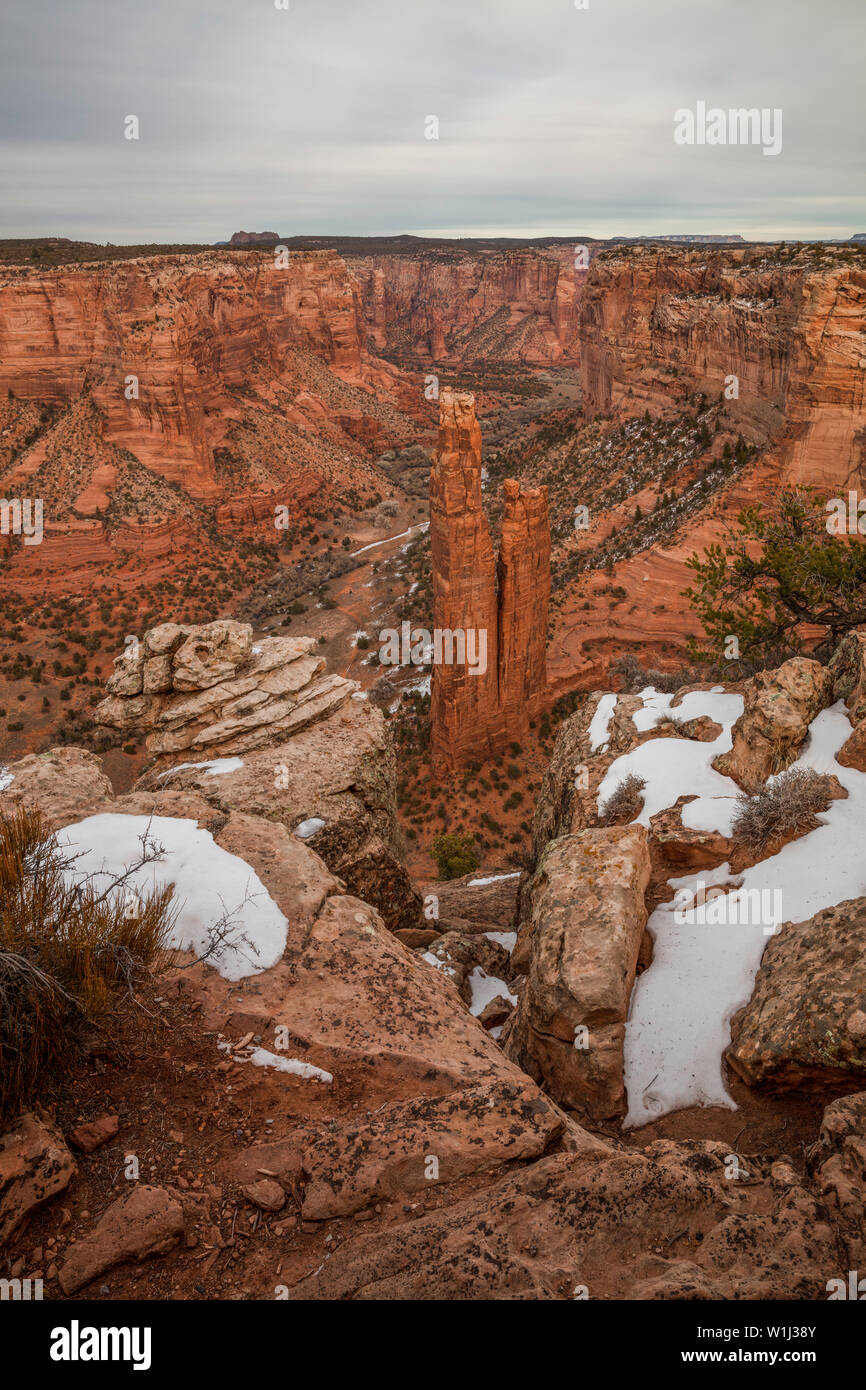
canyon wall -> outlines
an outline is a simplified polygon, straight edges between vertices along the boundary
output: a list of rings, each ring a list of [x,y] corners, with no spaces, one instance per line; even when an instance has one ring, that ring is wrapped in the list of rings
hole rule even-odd
[[[523,490],[515,480],[506,480],[502,540],[497,565],[482,504],[481,475],[481,435],[472,394],[444,389],[440,396],[440,433],[431,471],[430,520],[434,629],[439,632],[463,629],[471,653],[469,633],[476,634],[475,656],[486,647],[486,665],[473,673],[471,660],[463,663],[434,661],[431,706],[431,743],[436,763],[451,770],[496,753],[506,742],[523,738],[546,690],[545,655],[550,579],[550,542],[546,488]]]
[[[633,413],[663,409],[692,389],[717,398],[734,375],[739,395],[729,405],[747,440],[778,449],[781,480],[835,490],[866,485],[866,270],[855,261],[810,259],[807,250],[787,256],[774,250],[671,251],[644,247],[605,252],[593,260],[580,304],[581,378],[587,412],[603,414],[618,407]]]
[[[106,440],[131,452],[141,463],[198,499],[209,500],[224,495],[214,465],[214,448],[222,442],[228,422],[239,414],[236,396],[248,375],[263,371],[272,390],[287,389],[284,414],[302,428],[309,423],[301,396],[311,394],[298,362],[313,354],[338,378],[355,386],[394,385],[395,370],[368,358],[360,300],[342,258],[332,251],[291,254],[285,267],[277,267],[273,257],[216,252],[37,270],[10,268],[0,273],[0,389],[20,398],[66,405],[86,392],[98,410]]]
[[[578,358],[578,307],[587,272],[575,269],[575,248],[569,245],[493,252],[432,249],[410,253],[346,257],[359,289],[369,345],[376,350],[443,365],[479,360],[518,361],[532,365],[548,365]]]

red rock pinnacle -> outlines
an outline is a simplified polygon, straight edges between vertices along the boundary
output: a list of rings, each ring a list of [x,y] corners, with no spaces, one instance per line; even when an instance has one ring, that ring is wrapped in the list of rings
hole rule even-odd
[[[497,570],[481,496],[481,437],[472,394],[444,388],[441,394],[439,439],[431,471],[430,499],[434,629],[442,635],[444,659],[434,660],[432,684],[432,750],[437,763],[451,769],[488,756],[504,744],[524,735],[543,695],[546,682],[545,650],[550,581],[550,544],[546,488],[523,490],[514,480],[506,480],[502,541]],[[447,662],[451,632],[465,632],[467,660]]]

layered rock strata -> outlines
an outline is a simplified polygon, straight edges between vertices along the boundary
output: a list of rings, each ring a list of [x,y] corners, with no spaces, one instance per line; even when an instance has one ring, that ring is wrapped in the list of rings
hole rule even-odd
[[[406,872],[396,812],[394,758],[382,713],[366,701],[352,699],[358,684],[326,671],[313,638],[268,638],[253,646],[251,626],[230,619],[203,625],[162,624],[148,631],[137,648],[117,658],[106,696],[95,712],[98,721],[113,728],[145,730],[153,762],[138,786],[152,793],[192,789],[224,814],[243,813],[280,821],[292,832],[298,830],[351,889],[379,908],[389,928],[411,928],[419,921],[421,901]]]

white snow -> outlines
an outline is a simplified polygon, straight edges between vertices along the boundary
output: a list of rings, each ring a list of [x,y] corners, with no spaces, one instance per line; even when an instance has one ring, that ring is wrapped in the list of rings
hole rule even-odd
[[[616,788],[631,772],[643,778],[647,784],[643,793],[643,807],[636,821],[648,826],[651,816],[673,805],[681,795],[693,795],[711,802],[724,797],[725,805],[719,808],[719,815],[729,816],[731,798],[735,798],[740,788],[730,779],[711,768],[712,760],[732,747],[731,727],[743,710],[743,696],[711,692],[691,692],[699,698],[686,705],[687,695],[682,707],[685,717],[692,718],[704,713],[722,726],[722,733],[710,744],[678,737],[650,739],[612,762],[598,789],[599,812]],[[644,724],[645,729],[653,727],[668,709],[671,696],[652,694],[649,698],[654,702],[635,714],[635,721],[641,714],[650,721]],[[695,814],[706,817],[712,808],[703,803]]]
[[[304,820],[297,825],[293,833],[300,838],[305,839],[309,838],[325,827],[326,822],[322,818],[313,817]]]
[[[513,879],[520,876],[520,871],[471,880],[467,886],[471,887],[480,886],[486,886],[492,883]]]
[[[5,791],[11,784],[14,779],[14,775],[10,773],[6,767],[0,767],[0,792]]]
[[[436,955],[432,952],[428,951],[423,954],[422,959],[431,965],[440,970],[445,974],[455,976],[457,972],[453,966],[448,963],[452,958],[445,953],[441,956]]]
[[[506,983],[499,978],[486,973],[481,966],[476,966],[468,977],[471,993],[470,1013],[477,1017],[491,1001],[500,996],[508,999],[515,1008],[517,1004],[517,997],[510,993]]]
[[[517,940],[517,932],[504,932],[490,931],[482,934],[488,939],[503,947],[510,955],[513,951]]]
[[[92,873],[96,887],[107,887],[111,877],[121,873],[141,856],[141,836],[145,834],[164,848],[164,854],[135,871],[126,882],[126,891],[142,894],[171,882],[177,914],[169,945],[201,954],[209,947],[209,929],[228,911],[234,923],[229,938],[208,960],[224,978],[235,981],[272,967],[284,954],[288,923],[252,868],[245,861],[217,846],[208,830],[200,829],[194,820],[109,813],[91,816],[57,833],[58,846],[71,849],[79,856],[68,872],[73,879]]]
[[[313,1079],[328,1083],[333,1082],[333,1075],[327,1071],[293,1058],[288,1058],[259,1047],[254,1049],[250,1055],[249,1060],[253,1065],[261,1067],[268,1067],[307,1079]]]
[[[629,1098],[627,1125],[640,1125],[668,1111],[695,1104],[736,1108],[723,1083],[722,1055],[730,1039],[730,1019],[748,1001],[768,937],[765,923],[696,925],[671,902],[658,907],[647,924],[654,938],[653,962],[635,984],[625,1036],[625,1080]],[[746,870],[736,882],[740,892],[781,893],[783,921],[802,922],[823,909],[866,894],[866,857],[862,854],[866,819],[866,774],[838,765],[835,755],[852,730],[842,701],[817,715],[796,765],[834,774],[848,792],[847,799],[832,801],[816,829],[785,846],[779,853]],[[648,785],[647,798],[651,805],[669,804],[700,780],[693,767],[686,778],[683,767],[669,764],[648,769],[666,783],[664,791]],[[723,789],[716,797],[705,791],[687,823],[724,827],[730,825],[730,793]],[[729,866],[670,880],[672,887],[696,890],[698,883],[726,883]],[[669,747],[674,740],[662,739],[643,747]],[[720,741],[695,747],[722,751]]]
[[[616,693],[603,694],[596,707],[588,732],[591,752],[595,752],[607,745],[610,723],[613,716],[617,701]]]
[[[186,762],[168,769],[160,774],[158,780],[162,780],[186,769],[195,769],[211,776],[222,775],[236,771],[244,766],[244,759],[237,757],[222,757],[198,763]]]

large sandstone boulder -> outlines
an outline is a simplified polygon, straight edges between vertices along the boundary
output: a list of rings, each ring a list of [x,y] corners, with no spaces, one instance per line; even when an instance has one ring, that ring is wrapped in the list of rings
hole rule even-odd
[[[540,1156],[564,1128],[562,1115],[528,1078],[471,1087],[442,1096],[424,1097],[384,1105],[370,1119],[331,1127],[309,1146],[302,1161],[306,1180],[302,1208],[304,1219],[319,1220],[348,1215],[379,1199],[408,1195],[487,1169]]]
[[[191,789],[222,813],[240,812],[276,821],[309,837],[317,853],[354,893],[377,906],[392,930],[418,926],[422,903],[406,872],[396,810],[394,755],[382,713],[363,700],[352,700],[357,684],[327,673],[314,638],[268,638],[253,646],[250,626],[226,620],[201,626],[163,624],[147,632],[139,651],[118,657],[107,697],[97,709],[97,719],[117,727],[148,729],[147,747],[156,759],[137,785],[144,790]]]
[[[0,783],[5,789],[0,792],[0,807],[6,814],[20,807],[40,811],[49,829],[55,829],[87,816],[113,796],[111,783],[102,770],[99,758],[89,751],[74,747],[57,747],[40,754],[31,754],[10,765]]]
[[[421,919],[421,899],[411,882],[403,861],[403,847],[397,819],[395,758],[382,713],[365,701],[351,701],[287,740],[244,754],[238,765],[212,771],[208,765],[174,766],[164,758],[139,781],[139,789],[162,792],[173,789],[193,792],[223,814],[241,813],[281,824],[293,835],[297,832],[353,894],[376,906],[391,930],[415,927]]]
[[[441,931],[457,930],[465,934],[493,931],[502,933],[515,931],[516,927],[518,897],[523,876],[519,871],[492,870],[483,872],[478,871],[450,880],[430,882],[425,893],[425,919],[432,925],[438,923]]]
[[[803,923],[787,923],[766,945],[750,1002],[733,1018],[727,1058],[732,1068],[748,1083],[788,1087],[856,1080],[866,1075],[866,897],[825,910]]]
[[[624,1112],[623,1055],[625,1022],[647,915],[643,897],[651,874],[646,828],[633,825],[588,830],[553,841],[545,852],[531,885],[530,964],[527,986],[522,992],[505,1046],[505,1052],[543,1083],[555,1099],[598,1120]]]
[[[747,682],[744,689],[744,712],[733,726],[731,750],[715,759],[713,765],[717,771],[731,777],[744,789],[751,792],[759,790],[769,777],[785,769],[796,757],[805,740],[810,723],[833,700],[833,677],[828,668],[813,660],[797,657],[786,662],[776,670],[758,673]]]
[[[209,624],[185,627],[166,623],[146,632],[142,643],[117,657],[107,696],[95,710],[97,721],[115,728],[140,728],[148,731],[147,748],[154,755],[188,751],[205,758],[235,754],[280,741],[339,708],[357,690],[357,683],[326,673],[324,659],[315,654],[315,638],[268,638],[253,647],[251,626],[226,619]]]
[[[28,1111],[0,1135],[0,1248],[12,1236],[29,1215],[64,1191],[77,1171],[77,1166],[60,1131],[46,1119]]]

